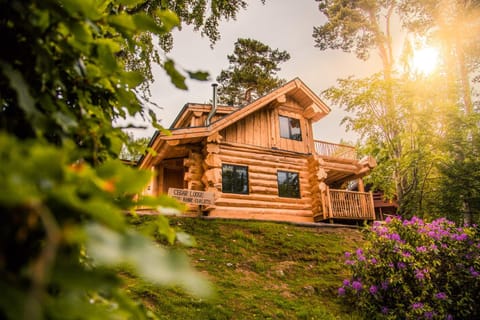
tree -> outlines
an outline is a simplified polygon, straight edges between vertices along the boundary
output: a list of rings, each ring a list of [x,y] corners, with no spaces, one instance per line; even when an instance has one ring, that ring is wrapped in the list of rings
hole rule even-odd
[[[246,0],[235,0],[231,1],[219,0],[202,1],[194,0],[147,0],[143,1],[137,1],[137,5],[128,9],[128,13],[137,13],[144,12],[150,15],[158,10],[170,10],[176,13],[180,20],[179,29],[183,24],[193,26],[195,31],[200,31],[201,35],[205,36],[209,39],[212,47],[221,37],[219,30],[219,23],[224,20],[236,19],[238,13],[242,10],[246,9],[248,5]],[[174,39],[171,32],[165,32],[157,37],[151,33],[146,33],[142,35],[141,42],[150,49],[142,54],[134,53],[128,54],[128,66],[133,70],[139,70],[146,75],[147,82],[153,81],[153,76],[150,70],[153,63],[160,63],[168,58],[163,58],[163,52],[169,52],[172,48],[174,44]],[[205,72],[197,76],[207,77]],[[143,88],[148,90],[148,84]],[[266,0],[259,0],[264,4]]]
[[[126,135],[120,129],[113,127],[113,120],[142,112],[142,103],[137,95],[138,86],[145,80],[140,72],[128,70],[122,57],[125,52],[140,53],[150,50],[140,41],[145,32],[162,36],[180,23],[172,11],[156,10],[150,16],[143,12],[128,13],[142,1],[50,0],[14,1],[0,0],[0,32],[4,49],[0,51],[0,170],[2,188],[0,195],[0,288],[9,294],[0,294],[0,319],[58,319],[73,318],[80,319],[133,318],[146,319],[149,315],[121,290],[121,282],[113,266],[129,264],[134,272],[157,284],[178,284],[191,291],[199,293],[206,288],[190,267],[177,254],[158,247],[141,234],[130,229],[125,220],[124,212],[133,211],[136,205],[182,207],[169,198],[135,197],[150,179],[150,174],[129,168],[116,159]],[[185,238],[177,237],[164,218],[159,218],[154,233],[171,243]],[[174,82],[181,84],[184,80],[175,69],[172,61],[166,61],[163,66]]]
[[[430,210],[437,211],[440,196],[438,190],[444,176],[438,165],[448,158],[448,153],[442,146],[448,133],[447,128],[457,130],[461,127],[449,126],[449,119],[453,119],[458,110],[471,110],[473,105],[469,80],[473,78],[473,72],[465,76],[464,70],[474,71],[476,55],[465,56],[464,52],[471,52],[478,42],[471,41],[477,35],[478,21],[478,1],[435,1],[425,0],[379,1],[375,0],[353,1],[336,0],[332,1],[318,0],[320,10],[328,19],[327,23],[314,29],[313,35],[320,50],[341,49],[347,52],[354,51],[359,59],[367,59],[372,49],[376,49],[382,62],[381,77],[375,76],[364,79],[344,79],[339,81],[339,87],[326,90],[325,95],[345,107],[354,114],[345,119],[351,129],[360,132],[368,151],[381,160],[378,167],[371,177],[379,188],[392,191],[389,181],[395,184],[394,190],[400,201],[401,211],[419,215]],[[442,39],[445,64],[440,66],[437,73],[429,75],[412,75],[405,69],[396,68],[392,43],[392,22],[395,18],[400,20],[404,31],[427,42]],[[406,55],[414,53],[414,48],[406,44]],[[453,70],[460,70],[459,76],[453,74]],[[388,175],[387,180],[379,174]]]
[[[219,102],[226,103],[232,105],[240,105],[248,103],[285,83],[285,80],[279,78],[275,75],[280,69],[278,65],[290,59],[290,55],[285,51],[274,50],[259,41],[252,39],[240,39],[235,42],[233,54],[227,56],[230,64],[227,70],[223,70],[217,78],[217,80],[220,84],[219,91]]]
[[[379,1],[373,0],[355,1],[333,0],[335,1],[317,0],[319,4],[319,10],[329,19],[324,25],[314,28],[313,35],[316,45],[320,50],[335,49],[341,49],[346,52],[354,50],[357,57],[364,60],[369,58],[371,49],[376,49],[382,63],[383,84],[378,83],[373,86],[380,86],[381,90],[375,93],[377,103],[376,114],[381,116],[383,125],[380,126],[382,133],[381,144],[386,152],[391,166],[392,179],[395,185],[396,193],[400,203],[402,202],[405,184],[404,178],[401,174],[399,165],[403,152],[400,137],[401,128],[396,120],[400,113],[394,99],[392,76],[394,61],[391,30],[392,19],[397,5],[396,1]],[[351,123],[355,128],[365,124],[360,118],[357,123]],[[356,122],[355,118],[350,118],[346,121]],[[384,189],[391,189],[386,185]],[[372,135],[379,137],[376,133]]]
[[[402,4],[401,11],[405,17],[404,24],[411,32],[422,36],[428,41],[435,44],[441,48],[446,78],[448,96],[445,97],[447,102],[457,107],[451,113],[446,124],[447,130],[444,135],[444,140],[448,142],[444,144],[442,150],[446,155],[439,166],[443,178],[439,182],[441,193],[438,203],[439,209],[445,212],[451,218],[459,222],[463,220],[468,223],[473,223],[478,212],[478,180],[475,157],[478,150],[478,117],[478,88],[480,65],[479,53],[480,15],[480,1],[431,1],[427,0],[419,1],[407,0]]]

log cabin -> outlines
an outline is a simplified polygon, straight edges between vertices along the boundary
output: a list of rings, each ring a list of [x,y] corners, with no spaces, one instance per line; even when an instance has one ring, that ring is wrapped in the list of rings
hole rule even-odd
[[[140,168],[154,171],[154,175],[145,193],[156,195],[179,189],[206,192],[214,199],[206,204],[188,203],[188,213],[226,218],[292,221],[297,222],[333,221],[342,219],[357,220],[375,220],[372,194],[364,191],[361,179],[377,164],[371,156],[359,160],[354,147],[315,140],[313,133],[312,124],[324,118],[330,111],[329,107],[299,79],[295,79],[262,97],[242,107],[217,105],[215,86],[212,104],[186,104],[175,119],[168,134],[156,132],[148,145],[156,152],[144,155],[137,164]],[[339,187],[352,180],[358,180],[359,191],[340,190]]]

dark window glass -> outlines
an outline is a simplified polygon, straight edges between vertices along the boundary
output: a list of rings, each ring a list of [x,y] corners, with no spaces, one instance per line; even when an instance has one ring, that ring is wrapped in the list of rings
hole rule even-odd
[[[222,167],[222,192],[227,193],[248,194],[248,166],[242,166],[223,164]]]
[[[293,172],[277,171],[278,188],[278,192],[280,197],[296,198],[300,198],[299,174]]]
[[[302,136],[300,124],[300,120],[299,119],[291,118],[283,116],[279,116],[280,128],[280,134],[281,138],[291,139],[293,140],[302,141]]]

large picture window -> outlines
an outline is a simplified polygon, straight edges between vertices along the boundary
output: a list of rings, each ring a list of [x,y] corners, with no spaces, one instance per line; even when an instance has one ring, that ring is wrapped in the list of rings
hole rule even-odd
[[[278,188],[278,192],[280,197],[296,198],[300,198],[300,187],[299,174],[294,172],[279,171],[277,172]]]
[[[283,138],[295,140],[300,141],[302,141],[302,135],[301,131],[300,120],[298,119],[283,116],[279,116],[280,128],[280,137]]]
[[[248,166],[242,166],[226,164],[222,164],[222,192],[227,193],[248,194]]]

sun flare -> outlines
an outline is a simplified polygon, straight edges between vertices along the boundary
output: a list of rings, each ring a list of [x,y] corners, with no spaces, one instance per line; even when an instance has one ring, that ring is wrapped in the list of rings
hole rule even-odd
[[[428,75],[432,73],[436,68],[438,64],[439,56],[439,52],[437,48],[431,47],[424,47],[414,51],[412,62],[412,68],[415,73],[420,73],[424,75]]]

